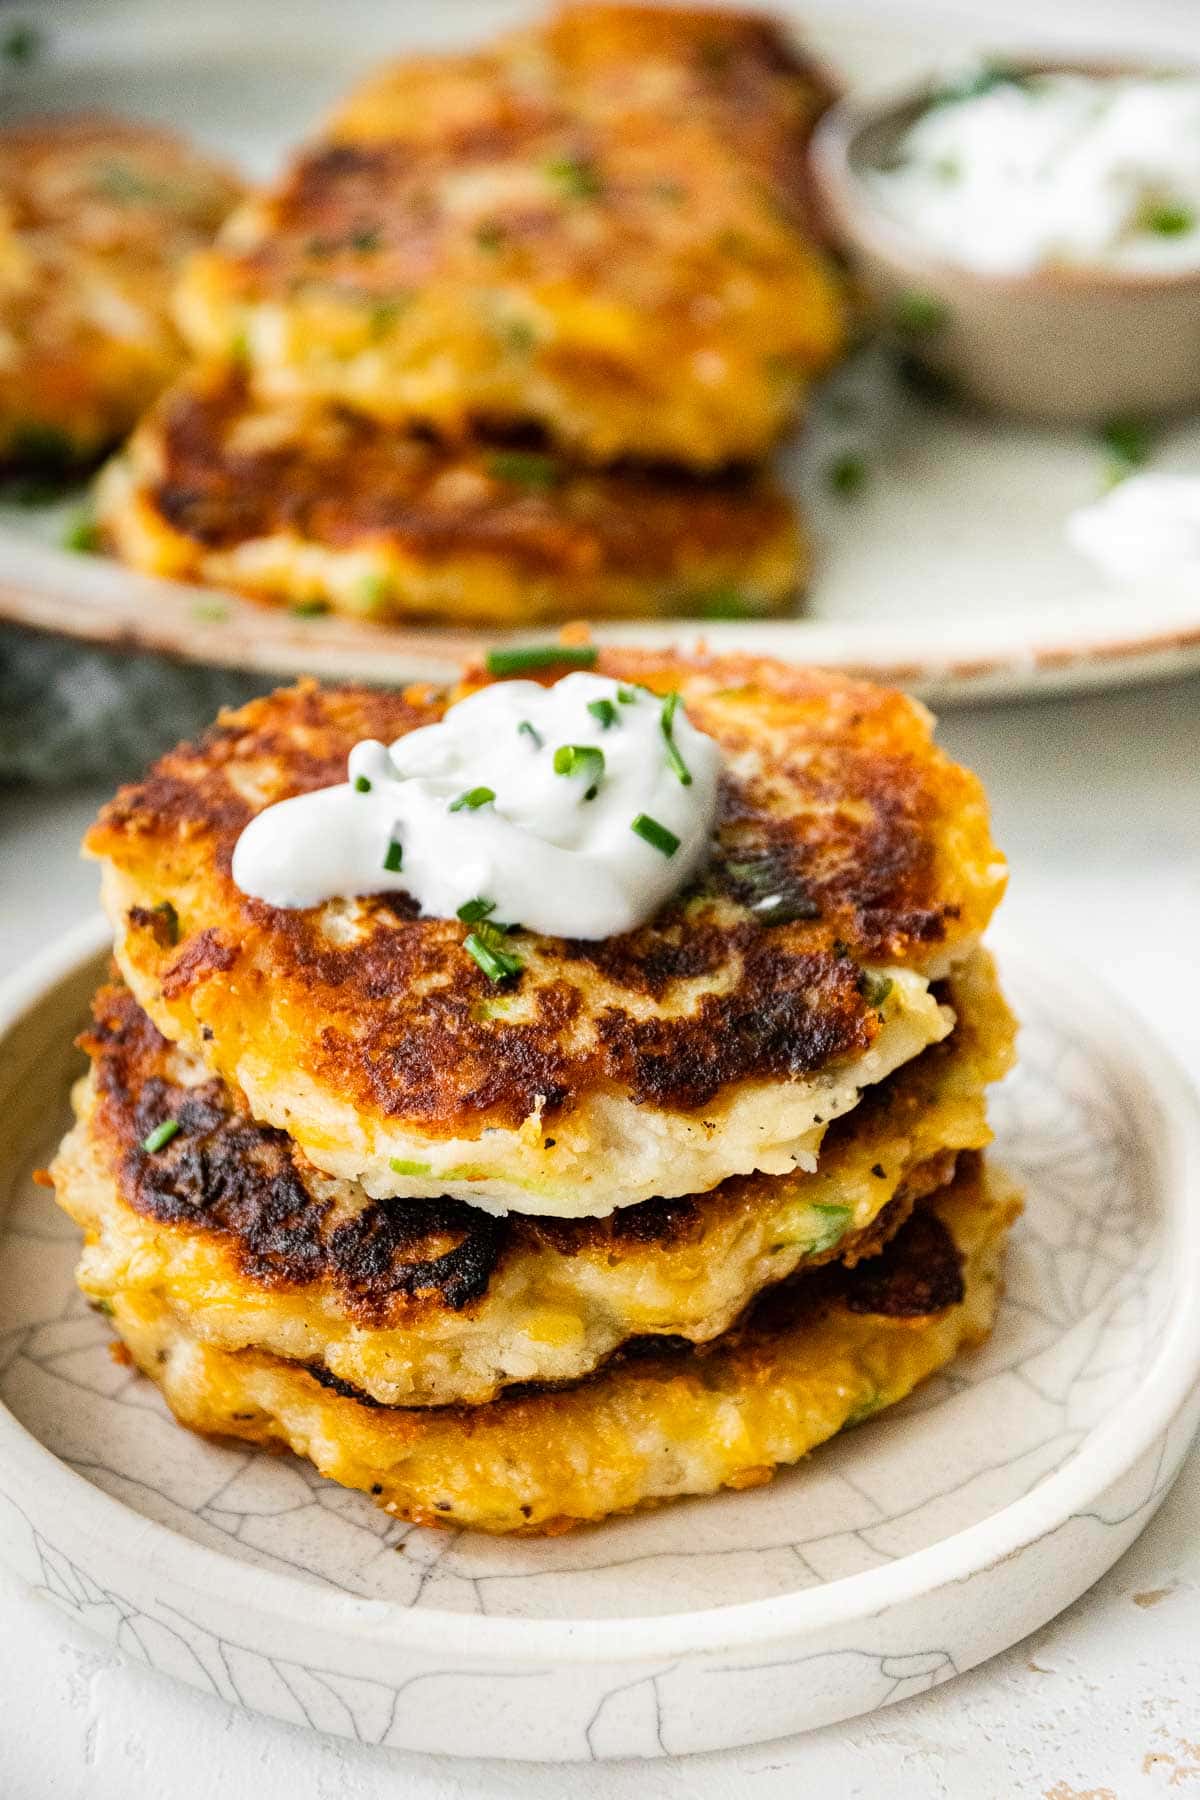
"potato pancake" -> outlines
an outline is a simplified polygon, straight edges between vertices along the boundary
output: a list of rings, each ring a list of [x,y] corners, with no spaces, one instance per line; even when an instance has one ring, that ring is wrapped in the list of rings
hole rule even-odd
[[[777,609],[796,592],[808,563],[794,510],[782,492],[762,474],[705,479],[661,470],[587,470],[553,453],[492,441],[449,446],[327,406],[254,403],[240,374],[215,369],[189,376],[165,395],[100,479],[98,518],[110,546],[127,561],[150,573],[225,586],[268,601],[314,604],[372,620],[448,616],[458,623],[510,626],[575,618],[670,615],[704,617],[759,616]]]
[[[207,244],[242,193],[228,169],[163,130],[99,115],[44,118],[0,129],[0,464],[61,472],[93,458],[124,433],[186,361],[186,352],[171,319],[170,298],[180,265],[191,252]]]
[[[86,1043],[95,1071],[76,1095],[80,1123],[64,1144],[53,1170],[60,1203],[86,1233],[78,1280],[88,1297],[103,1302],[134,1292],[162,1300],[200,1341],[229,1351],[250,1348],[318,1366],[384,1405],[480,1404],[513,1382],[575,1380],[591,1372],[629,1338],[654,1334],[708,1341],[727,1329],[759,1290],[816,1263],[871,1255],[903,1223],[915,1201],[950,1178],[956,1154],[988,1143],[984,1089],[1011,1064],[1013,1025],[986,953],[978,952],[946,984],[957,1022],[953,1036],[906,1064],[828,1131],[816,1173],[734,1178],[705,1195],[628,1207],[604,1220],[545,1221],[514,1213],[501,1220],[452,1200],[372,1201],[359,1185],[321,1176],[283,1133],[256,1124],[195,1058],[166,1043],[124,987],[101,990]],[[164,1148],[147,1154],[142,1142],[165,1117],[181,1128]]]
[[[155,1025],[245,1095],[253,1117],[289,1132],[319,1170],[362,1182],[368,1194],[463,1198],[492,1210],[594,1217],[645,1199],[702,1193],[732,1175],[812,1168],[823,1131],[872,1084],[951,1031],[954,1014],[928,988],[972,950],[1005,885],[980,784],[933,745],[928,713],[906,697],[840,677],[749,658],[593,651],[600,673],[682,696],[691,720],[724,751],[716,834],[708,867],[645,928],[590,942],[513,932],[521,975],[496,987],[465,952],[460,921],[422,916],[402,893],[286,911],[248,897],[231,880],[231,855],[245,824],[271,802],[343,780],[349,749],[363,737],[389,741],[440,718],[456,695],[422,687],[394,693],[300,685],[225,715],[198,746],[182,745],[104,809],[85,846],[105,864],[103,886],[122,973]]]
[[[744,1325],[703,1349],[659,1340],[633,1347],[590,1379],[561,1390],[511,1391],[483,1407],[380,1408],[325,1372],[253,1350],[230,1352],[202,1342],[162,1299],[139,1288],[120,1292],[112,1302],[113,1323],[141,1370],[157,1383],[178,1419],[195,1430],[255,1443],[289,1446],[334,1480],[369,1493],[388,1511],[420,1523],[542,1534],[679,1497],[758,1485],[832,1436],[897,1402],[965,1347],[985,1339],[994,1321],[1004,1238],[1020,1207],[1010,1191],[983,1178],[976,1157],[966,1157],[954,1183],[917,1211],[881,1254],[849,1271],[834,1263],[765,1294]]]
[[[768,21],[750,15],[591,6],[476,54],[416,59],[369,81],[334,117],[324,138],[304,148],[275,188],[238,209],[213,251],[192,263],[176,302],[181,327],[201,359],[245,361],[257,392],[273,400],[316,399],[343,404],[394,425],[414,421],[459,438],[475,427],[533,425],[590,462],[636,457],[706,469],[762,456],[798,411],[811,378],[839,355],[845,332],[842,286],[807,225],[806,139],[828,96],[824,84]]]

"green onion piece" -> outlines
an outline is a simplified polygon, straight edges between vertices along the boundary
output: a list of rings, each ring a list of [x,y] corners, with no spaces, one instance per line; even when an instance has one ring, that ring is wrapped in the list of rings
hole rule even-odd
[[[1181,235],[1193,229],[1197,223],[1195,213],[1188,207],[1180,203],[1163,202],[1150,207],[1145,213],[1142,221],[1144,229],[1157,235],[1168,236]]]
[[[594,165],[588,160],[578,157],[563,156],[549,159],[544,166],[545,174],[571,199],[591,199],[599,195],[602,190],[601,179]]]
[[[33,24],[22,22],[13,24],[0,42],[0,53],[7,60],[15,64],[28,64],[36,57],[42,46],[43,36],[39,28]]]
[[[62,539],[62,547],[67,550],[82,554],[94,554],[101,546],[101,536],[99,527],[95,519],[87,510],[78,513],[70,522],[64,531]]]
[[[324,598],[314,597],[294,600],[289,606],[288,611],[291,616],[301,618],[323,616],[329,609],[328,603]]]
[[[464,948],[490,980],[497,983],[520,973],[523,965],[518,957],[486,941],[481,933],[473,932],[464,940]]]
[[[457,916],[463,923],[474,924],[487,918],[495,909],[495,902],[482,897],[477,897],[463,904],[457,911]]]
[[[866,464],[861,456],[851,453],[846,453],[834,459],[830,465],[828,473],[829,485],[834,492],[845,498],[856,497],[866,484]]]
[[[592,645],[567,646],[554,644],[490,650],[487,654],[484,665],[490,674],[504,676],[560,666],[584,668],[594,666],[598,656],[598,649]]]
[[[529,720],[522,720],[517,727],[518,733],[527,736],[530,740],[535,750],[540,750],[544,744],[544,740],[542,736]]]
[[[590,746],[562,745],[555,751],[553,765],[555,773],[564,776],[582,776],[588,784],[583,797],[586,802],[595,798],[604,775],[605,763],[604,753],[597,747]]]
[[[389,1157],[389,1166],[392,1172],[400,1176],[427,1177],[431,1175],[431,1164],[403,1159],[396,1157]]]
[[[1100,440],[1112,457],[1115,469],[1126,472],[1144,465],[1148,460],[1154,445],[1153,429],[1143,421],[1130,418],[1117,418],[1109,421],[1100,429]]]
[[[636,834],[667,857],[673,856],[680,846],[681,840],[667,828],[646,814],[640,813],[633,819],[631,828]]]
[[[674,741],[673,734],[674,719],[681,697],[677,690],[667,696],[663,706],[660,721],[660,726],[666,749],[668,763],[682,785],[687,786],[692,784],[692,776]]]
[[[555,459],[548,455],[530,451],[509,450],[495,453],[487,458],[487,471],[494,479],[532,490],[546,491],[554,487],[558,481],[560,472]]]
[[[877,1008],[882,1006],[892,991],[895,982],[889,977],[877,976],[865,970],[860,975],[858,985],[860,992],[870,1005]]]
[[[588,703],[587,710],[590,715],[597,719],[603,729],[608,730],[619,723],[619,715],[613,702],[604,698]]]
[[[403,853],[401,844],[396,840],[390,840],[383,862],[383,868],[389,872],[397,872],[401,869]]]
[[[361,793],[366,793],[371,791],[372,785],[371,781],[363,775],[360,775],[355,778],[353,785],[355,791]]]
[[[450,803],[449,812],[457,812],[464,809],[475,810],[484,805],[494,801],[496,797],[494,790],[485,786],[479,786],[463,793]]]
[[[163,1121],[151,1131],[143,1141],[141,1147],[145,1153],[154,1153],[160,1150],[174,1138],[182,1128],[178,1119],[171,1118]]]
[[[622,704],[635,704],[639,697],[639,690],[635,687],[619,685],[617,689],[617,700]]]
[[[945,304],[932,295],[916,290],[910,290],[899,295],[893,307],[893,320],[898,329],[910,335],[928,335],[943,328],[949,320],[949,312]]]
[[[162,917],[164,931],[171,946],[178,944],[180,935],[180,924],[177,910],[170,901],[162,901],[151,910]]]

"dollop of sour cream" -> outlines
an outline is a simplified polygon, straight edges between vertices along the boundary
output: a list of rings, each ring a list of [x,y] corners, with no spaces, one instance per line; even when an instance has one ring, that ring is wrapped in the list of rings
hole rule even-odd
[[[452,917],[473,901],[490,903],[489,917],[548,935],[596,939],[627,932],[646,922],[686,883],[708,853],[716,813],[720,752],[714,739],[694,728],[678,702],[594,674],[573,673],[548,688],[529,681],[499,682],[452,705],[439,723],[413,731],[390,746],[366,739],[351,750],[347,782],[275,803],[256,816],[240,835],[233,858],[233,879],[243,892],[281,908],[306,908],[337,897],[401,891],[413,896],[424,915]]]
[[[1049,266],[1094,266],[1159,273],[1200,266],[1200,79],[1186,75],[1127,76],[1050,73],[995,79],[981,91],[937,99],[924,110],[897,143],[894,163],[868,171],[865,178],[879,204],[948,260],[984,273],[1018,274]]]
[[[1169,578],[1200,582],[1200,475],[1164,473],[1137,474],[1124,479],[1100,499],[1069,514],[1066,524],[1067,540],[1104,575],[1117,583]]]

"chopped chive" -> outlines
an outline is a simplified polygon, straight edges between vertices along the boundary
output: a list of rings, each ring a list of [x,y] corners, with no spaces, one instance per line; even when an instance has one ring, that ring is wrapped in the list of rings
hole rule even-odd
[[[403,1159],[396,1157],[389,1157],[389,1166],[392,1172],[400,1176],[427,1177],[431,1174],[431,1164]]]
[[[550,159],[544,164],[544,172],[561,190],[568,197],[574,199],[589,199],[597,197],[602,192],[602,182],[594,164],[582,157],[563,156]]]
[[[617,689],[617,700],[622,704],[635,704],[639,697],[639,690],[635,687],[619,685]]]
[[[862,970],[857,984],[860,992],[870,1006],[878,1008],[882,1006],[892,991],[894,983],[891,977],[878,976],[866,970]]]
[[[371,781],[366,776],[360,775],[354,778],[353,786],[355,791],[361,793],[366,793],[371,791],[372,787]]]
[[[943,328],[949,320],[949,309],[934,296],[917,290],[910,290],[899,295],[893,307],[893,320],[898,329],[909,335],[927,335]]]
[[[690,602],[689,609],[709,620],[741,620],[754,617],[762,611],[762,607],[755,607],[741,590],[733,587],[719,587],[697,593]]]
[[[94,554],[101,546],[101,536],[99,527],[95,519],[87,510],[78,513],[65,528],[61,542],[64,549],[81,554]]]
[[[547,491],[555,486],[559,478],[559,469],[553,457],[538,452],[510,450],[495,453],[487,459],[487,471],[495,479],[532,490]]]
[[[490,674],[502,676],[555,667],[592,667],[598,658],[598,649],[592,645],[552,645],[492,649],[486,656],[485,667]]]
[[[389,872],[397,872],[402,868],[403,851],[401,843],[394,839],[389,842],[383,862],[383,868]]]
[[[828,473],[829,485],[835,493],[845,498],[856,497],[866,485],[866,464],[861,456],[851,453],[846,453],[834,459],[830,465]]]
[[[619,723],[619,715],[616,707],[611,700],[604,698],[588,703],[587,710],[590,715],[597,719],[602,729],[607,730]]]
[[[535,750],[540,750],[544,744],[544,740],[542,736],[529,720],[521,720],[517,728],[519,734],[527,736],[530,740]]]
[[[457,812],[464,809],[475,810],[495,800],[496,796],[494,790],[485,786],[478,786],[463,793],[450,803],[449,812]]]
[[[1188,206],[1178,203],[1163,202],[1149,207],[1144,214],[1142,223],[1145,230],[1161,236],[1177,236],[1192,230],[1196,224],[1196,215]]]
[[[350,597],[355,607],[366,613],[375,613],[391,601],[394,595],[394,587],[391,577],[381,570],[373,570],[364,574],[354,582]]]
[[[328,602],[322,598],[313,597],[294,600],[288,607],[289,614],[294,617],[305,618],[321,616],[329,610]]]
[[[171,1118],[163,1121],[151,1131],[143,1141],[141,1147],[144,1152],[153,1154],[164,1147],[182,1130],[178,1119]]]
[[[668,695],[664,703],[660,719],[660,726],[666,749],[668,764],[682,785],[687,786],[692,784],[692,775],[674,741],[673,734],[674,720],[681,698],[677,690]]]
[[[588,784],[583,795],[585,802],[595,798],[604,775],[605,763],[604,753],[598,748],[593,746],[561,745],[554,753],[553,765],[555,774],[572,777],[582,775]]]
[[[653,818],[643,813],[639,813],[632,822],[631,828],[639,837],[668,857],[673,856],[680,846],[681,839]]]
[[[180,924],[177,910],[170,901],[162,901],[151,910],[156,914],[160,915],[163,921],[163,928],[169,942],[173,946],[178,944],[180,935]]]
[[[22,22],[13,24],[0,42],[0,53],[7,60],[15,64],[28,64],[35,58],[42,46],[42,33],[38,27],[30,23]]]
[[[495,902],[482,897],[477,897],[465,903],[457,909],[457,917],[464,923],[475,924],[487,918],[495,909]]]
[[[1117,418],[1109,421],[1100,429],[1100,440],[1113,460],[1114,470],[1126,473],[1145,464],[1148,460],[1154,445],[1154,435],[1151,427],[1143,421],[1130,418]]]
[[[471,932],[464,942],[464,948],[491,981],[497,983],[520,973],[523,966],[519,958],[493,944],[486,942],[481,933]]]

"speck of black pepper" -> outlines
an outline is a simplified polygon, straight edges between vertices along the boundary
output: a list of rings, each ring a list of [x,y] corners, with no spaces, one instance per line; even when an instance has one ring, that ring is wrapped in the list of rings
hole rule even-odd
[[[556,1140],[552,1137],[546,1139],[544,1146],[547,1150],[555,1147]]]
[[[378,1496],[382,1494],[383,1488],[381,1484],[375,1483],[370,1487],[370,1493],[374,1496]]]
[[[886,1172],[881,1164],[877,1163],[871,1167],[871,1174],[878,1179],[886,1179]]]

